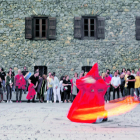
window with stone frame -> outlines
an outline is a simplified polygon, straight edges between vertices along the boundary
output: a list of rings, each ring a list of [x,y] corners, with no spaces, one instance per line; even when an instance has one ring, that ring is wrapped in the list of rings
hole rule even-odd
[[[90,16],[85,16],[81,17],[75,17],[74,20],[74,38],[81,39],[104,39],[105,37],[105,19],[104,17]]]
[[[136,40],[140,40],[140,16],[137,16],[135,21],[135,25],[136,29],[135,28],[136,31],[136,35],[135,33],[136,39]]]
[[[49,40],[56,39],[56,18],[52,17],[38,16],[33,16],[29,17],[26,17],[25,20],[25,39],[40,40],[51,39]]]

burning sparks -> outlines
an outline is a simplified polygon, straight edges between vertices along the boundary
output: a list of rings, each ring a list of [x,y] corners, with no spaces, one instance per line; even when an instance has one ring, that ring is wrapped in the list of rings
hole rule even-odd
[[[75,115],[73,115],[72,119],[77,121],[80,120],[78,121],[90,120],[88,121],[99,118],[103,118],[108,117],[115,116],[127,113],[128,112],[135,108],[139,103],[139,101],[135,100],[134,97],[129,97],[129,96],[124,99],[122,101],[121,99],[110,101],[110,104],[106,104],[105,106],[106,110],[104,110],[104,106],[101,106],[90,108],[77,109],[75,113]]]

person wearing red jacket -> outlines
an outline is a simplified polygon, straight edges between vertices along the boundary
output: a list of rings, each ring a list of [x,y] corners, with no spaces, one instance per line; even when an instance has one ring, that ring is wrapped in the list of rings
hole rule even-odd
[[[23,75],[22,74],[20,69],[19,68],[18,73],[15,77],[15,81],[16,95],[16,102],[20,102],[21,103],[22,94],[22,90],[26,90],[25,89],[26,82]],[[20,91],[20,96],[19,94]],[[18,97],[19,97],[19,98],[18,99]]]

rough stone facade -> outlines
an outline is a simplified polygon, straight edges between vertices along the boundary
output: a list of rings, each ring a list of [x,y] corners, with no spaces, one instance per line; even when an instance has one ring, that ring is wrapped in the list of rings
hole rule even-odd
[[[11,65],[16,73],[18,68],[22,69],[25,64],[27,66],[29,71],[33,72],[34,65],[44,65],[48,67],[48,71],[55,71],[57,76],[59,77],[64,74],[68,74],[72,78],[74,72],[81,73],[81,67],[87,65],[92,65],[97,61],[99,65],[100,72],[105,71],[108,67],[112,72],[117,69],[121,70],[123,67],[137,70],[140,65],[140,60],[139,62],[140,54],[139,50],[140,45],[139,41],[136,40],[135,35],[135,22],[136,16],[140,16],[140,2],[137,0],[1,0],[0,3],[0,58],[1,62],[0,65],[4,67],[7,71]],[[25,39],[25,17],[29,17],[36,14],[37,15],[46,15],[57,18],[56,33],[57,31],[57,40],[50,40],[38,41]],[[83,15],[98,15],[106,18],[105,23],[105,39],[95,40],[82,40],[74,39],[74,17]]]

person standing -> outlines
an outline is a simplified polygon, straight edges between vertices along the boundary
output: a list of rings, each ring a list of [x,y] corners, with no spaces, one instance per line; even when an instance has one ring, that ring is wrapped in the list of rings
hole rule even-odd
[[[6,73],[5,73],[3,68],[1,68],[1,76],[3,88],[4,93],[6,94],[6,88],[5,83],[6,77]]]
[[[22,72],[23,76],[24,76],[28,73],[27,68],[25,65]],[[24,93],[25,95],[28,87],[28,80],[25,79],[26,83],[26,90],[25,88]]]
[[[63,81],[65,80],[65,76],[61,76],[59,86],[60,84],[60,89],[61,101],[65,102],[64,101],[64,90]]]
[[[15,76],[15,74],[13,70],[12,71],[12,67],[10,67],[9,72],[13,73],[12,74],[13,79]],[[14,84],[13,82],[12,91],[16,92],[15,91],[15,89]]]
[[[38,81],[39,77],[38,79],[39,73],[37,70],[29,79],[30,79],[32,84],[34,84],[34,86],[33,86],[35,90],[36,91],[37,91]],[[32,100],[33,103],[35,103],[35,94]],[[30,103],[30,100],[28,100],[28,103]]]
[[[19,101],[21,103],[22,94],[22,90],[25,89],[25,84],[26,86],[25,80],[22,74],[20,69],[18,69],[18,73],[15,77],[15,81],[16,95],[16,100],[17,104]],[[19,95],[19,93],[20,93],[20,94]],[[18,99],[18,97],[19,97],[19,98]]]
[[[136,79],[135,78],[132,74],[131,76],[131,71],[129,69],[127,72],[128,75],[127,80],[128,84],[127,88],[128,90],[128,94],[127,95],[135,96],[134,95],[134,88]]]
[[[132,75],[135,77],[136,76],[135,71],[133,68],[131,74]]]
[[[110,73],[110,69],[108,69],[105,71]],[[113,77],[112,74],[110,74],[108,75],[112,78]]]
[[[74,100],[77,95],[77,90],[76,81],[78,78],[78,74],[76,73],[75,72],[74,77],[72,81],[73,86],[72,89],[72,95],[73,99],[71,100]]]
[[[46,85],[46,75],[41,76],[43,77],[39,76],[39,78],[37,90],[37,99],[39,99],[39,102],[43,103],[44,99],[44,94],[46,87],[45,89]]]
[[[0,100],[1,103],[5,103],[5,101],[3,101],[3,91],[2,84],[1,73],[0,74],[0,89],[1,101]]]
[[[128,75],[128,71],[130,71],[130,69],[127,69],[126,73],[124,77],[125,83],[124,89],[125,93],[125,96],[127,96],[128,88],[127,90],[128,83],[127,79]]]
[[[14,82],[14,78],[12,74],[12,71],[10,71],[9,70],[8,75],[6,78],[6,82],[7,94],[7,103],[10,103],[8,102],[12,103],[11,99],[12,97],[12,89]],[[9,93],[10,95],[10,100],[9,100],[8,96],[9,98]]]
[[[140,81],[139,70],[136,74],[135,79],[136,79],[135,84],[135,88],[136,96],[139,97],[140,93]]]
[[[51,76],[53,80],[53,87],[54,99],[54,103],[56,103],[56,95],[58,97],[59,103],[61,103],[60,90],[59,81],[57,77],[56,78],[54,71],[53,74]]]
[[[51,72],[49,72],[49,76],[47,78],[47,98],[46,96],[47,100],[47,103],[52,103],[52,99],[53,89],[52,85],[53,87],[52,83]]]
[[[66,104],[66,101],[70,102],[70,98],[71,86],[71,82],[70,82],[68,74],[67,76],[66,74],[65,79],[63,82],[64,90],[64,101]]]
[[[110,100],[110,90],[111,78],[109,75],[111,73],[107,72],[106,71],[105,81],[108,87],[107,90],[107,104]]]
[[[120,78],[121,77],[118,77],[117,71],[116,73],[115,71],[114,76],[111,80],[111,84],[113,87],[113,101],[115,98],[115,93],[117,90],[117,97],[119,98],[120,97],[119,94],[119,87],[121,83]]]
[[[120,88],[122,96],[123,97],[125,97],[125,93],[124,91],[125,81],[123,72],[120,76],[121,84],[120,83]]]

